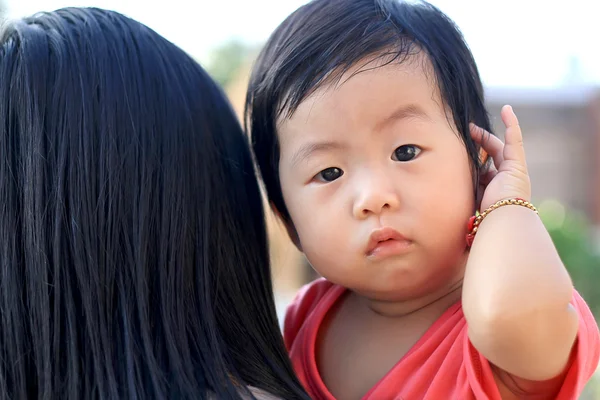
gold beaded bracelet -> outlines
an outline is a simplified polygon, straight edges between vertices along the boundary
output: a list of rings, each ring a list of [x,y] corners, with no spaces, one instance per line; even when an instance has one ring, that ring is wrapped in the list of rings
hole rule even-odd
[[[487,209],[480,213],[477,210],[476,214],[469,219],[468,228],[468,233],[466,238],[468,248],[472,245],[475,236],[477,232],[479,226],[485,217],[498,208],[503,206],[510,205],[517,205],[525,207],[533,211],[538,214],[536,207],[528,201],[520,198],[513,198],[501,200],[488,207]]]

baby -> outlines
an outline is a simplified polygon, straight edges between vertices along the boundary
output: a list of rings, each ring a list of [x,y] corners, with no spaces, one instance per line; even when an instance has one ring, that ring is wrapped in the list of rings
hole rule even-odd
[[[298,9],[278,27],[259,56],[251,78],[246,111],[255,156],[272,205],[288,229],[291,238],[322,278],[304,287],[286,313],[284,337],[297,373],[313,399],[576,399],[598,365],[600,340],[597,326],[590,310],[576,291],[531,200],[531,190],[520,126],[510,105],[500,112],[506,128],[505,142],[492,135],[481,82],[474,59],[453,21],[428,3],[391,0],[315,0]]]

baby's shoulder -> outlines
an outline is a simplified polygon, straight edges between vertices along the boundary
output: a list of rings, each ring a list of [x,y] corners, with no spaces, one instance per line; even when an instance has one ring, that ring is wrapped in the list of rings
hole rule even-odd
[[[322,277],[303,286],[298,292],[293,300],[287,308],[286,316],[292,316],[296,319],[302,316],[299,314],[306,314],[311,312],[316,307],[319,302],[335,285]]]
[[[334,289],[336,285],[323,278],[320,278],[303,286],[298,292],[293,300],[288,307],[285,315],[284,332],[284,338],[288,349],[301,327],[317,306],[321,302],[328,292]]]

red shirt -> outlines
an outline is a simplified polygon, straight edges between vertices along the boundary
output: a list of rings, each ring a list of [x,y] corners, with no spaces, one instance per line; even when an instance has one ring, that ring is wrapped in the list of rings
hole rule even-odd
[[[470,399],[487,400],[502,400],[489,363],[474,347],[468,339],[466,322],[462,309],[462,303],[458,302],[450,307],[427,331],[400,361],[364,396],[362,400],[410,400],[423,399],[432,400],[449,399],[466,400]],[[336,400],[324,384],[318,372],[315,354],[317,334],[325,315],[347,289],[323,279],[319,279],[305,286],[298,294],[288,309],[285,320],[284,339],[296,372],[312,398],[316,400]],[[584,300],[575,292],[572,303],[579,316],[579,330],[572,358],[556,400],[573,400],[578,398],[587,382],[596,370],[600,357],[600,336],[596,322]],[[556,387],[556,382],[552,382],[553,391]]]

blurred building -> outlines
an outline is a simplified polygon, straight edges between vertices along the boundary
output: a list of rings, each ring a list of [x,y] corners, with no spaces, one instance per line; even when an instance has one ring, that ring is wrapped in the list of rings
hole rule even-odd
[[[523,131],[528,164],[532,181],[534,199],[540,200],[552,198],[559,201],[569,208],[582,211],[596,227],[600,225],[600,88],[592,86],[567,86],[559,88],[541,89],[511,88],[488,88],[486,94],[488,109],[492,115],[494,130],[499,136],[503,135],[504,127],[498,114],[503,104],[511,104],[518,116]]]

